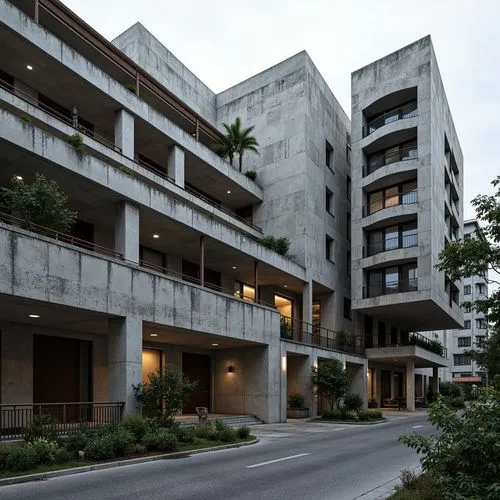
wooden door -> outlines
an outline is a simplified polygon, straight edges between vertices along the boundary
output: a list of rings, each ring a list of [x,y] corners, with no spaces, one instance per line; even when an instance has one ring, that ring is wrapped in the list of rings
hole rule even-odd
[[[184,406],[183,413],[196,413],[195,407],[199,406],[203,406],[210,409],[211,375],[211,360],[210,356],[190,353],[183,353],[182,362],[182,367],[183,375],[193,381],[198,381],[198,385],[193,391]]]

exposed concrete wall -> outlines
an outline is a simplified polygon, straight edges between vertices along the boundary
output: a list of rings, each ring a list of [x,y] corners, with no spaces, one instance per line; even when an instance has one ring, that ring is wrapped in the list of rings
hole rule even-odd
[[[0,110],[0,120],[2,124],[0,136],[22,148],[61,166],[117,193],[120,197],[134,201],[138,205],[151,209],[246,253],[256,259],[260,260],[302,279],[306,276],[304,269],[295,263],[268,249],[253,239],[243,235],[238,231],[185,204],[179,200],[174,199],[160,189],[144,184],[141,180],[131,177],[120,170],[98,158],[78,153],[64,141],[43,130],[24,122],[19,118],[4,110]]]
[[[210,123],[215,124],[216,111],[215,106],[215,93],[211,90],[184,65],[140,23],[136,23],[111,42],[126,54],[174,94]]]
[[[0,0],[0,23],[7,26],[51,57],[104,93],[108,95],[123,107],[144,120],[178,144],[184,149],[188,150],[202,161],[209,168],[214,168],[242,186],[246,190],[260,197],[260,189],[256,184],[226,162],[208,148],[199,142],[190,134],[181,129],[170,120],[147,104],[121,84],[65,43],[60,40],[6,0]]]
[[[93,365],[92,379],[93,383],[92,394],[94,401],[108,401],[108,369],[107,346],[107,335],[93,334],[15,323],[2,322],[0,326],[1,336],[1,404],[20,404],[33,402],[33,335],[46,335],[58,337],[75,338],[82,340],[88,340],[92,342],[92,355]]]
[[[8,226],[0,227],[0,293],[8,294],[122,316],[139,318],[143,320],[182,328],[266,343],[279,342],[279,315],[277,311],[257,305],[167,277],[149,270],[98,255],[81,249],[77,250],[68,245],[57,243],[53,240],[18,229],[14,231]]]
[[[214,352],[214,412],[219,413],[254,414],[267,423],[279,422],[283,420],[282,410],[280,402],[281,391],[280,376],[280,353],[279,344],[272,344],[268,346]],[[229,365],[235,369],[232,373],[228,372]]]

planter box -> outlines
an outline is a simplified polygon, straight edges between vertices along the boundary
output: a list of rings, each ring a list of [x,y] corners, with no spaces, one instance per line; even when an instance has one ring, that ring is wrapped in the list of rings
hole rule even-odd
[[[296,409],[288,408],[287,411],[287,418],[305,418],[309,417],[309,408],[304,408]]]

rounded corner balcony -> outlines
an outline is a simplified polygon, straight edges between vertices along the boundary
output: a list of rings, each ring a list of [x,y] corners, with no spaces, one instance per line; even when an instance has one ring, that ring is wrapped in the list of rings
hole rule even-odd
[[[418,247],[418,234],[416,231],[409,234],[400,234],[399,236],[380,239],[374,241],[367,245],[363,246],[362,258],[368,258],[396,250],[416,248]]]
[[[414,212],[417,210],[418,196],[418,192],[416,188],[416,182],[393,186],[373,192],[368,194],[367,199],[367,204],[363,206],[363,219],[377,214],[377,220],[387,219]],[[365,221],[368,223],[373,221]]]
[[[363,287],[363,299],[367,299],[381,296],[398,294],[418,291],[418,278],[409,278],[400,280],[386,281],[382,283],[373,285],[368,285]]]
[[[411,118],[418,117],[417,94],[417,87],[410,88],[401,90],[384,96],[379,99],[364,109],[363,114],[366,121],[362,129],[362,137],[364,138],[369,136],[379,129],[391,123]]]
[[[380,171],[380,178],[398,173],[400,165],[396,165],[397,163],[404,162],[408,162],[412,160],[418,160],[418,149],[417,149],[416,140],[415,143],[394,146],[368,156],[366,162],[362,167],[362,174],[363,178],[367,177],[376,172]],[[410,164],[404,164],[404,170],[407,171]],[[418,168],[415,163],[412,168]]]

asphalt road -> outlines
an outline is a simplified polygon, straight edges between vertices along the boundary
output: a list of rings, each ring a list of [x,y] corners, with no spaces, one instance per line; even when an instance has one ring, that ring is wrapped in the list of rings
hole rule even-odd
[[[30,500],[39,499],[99,500],[104,499],[198,499],[209,500],[242,499],[246,500],[303,499],[351,500],[376,498],[377,487],[398,476],[402,468],[414,468],[418,463],[417,455],[397,440],[400,435],[413,432],[426,434],[433,432],[424,415],[399,414],[386,423],[369,426],[347,426],[335,424],[307,423],[267,425],[254,427],[252,432],[260,437],[260,443],[247,447],[202,454],[180,459],[172,459],[79,474],[0,488],[0,499]]]

